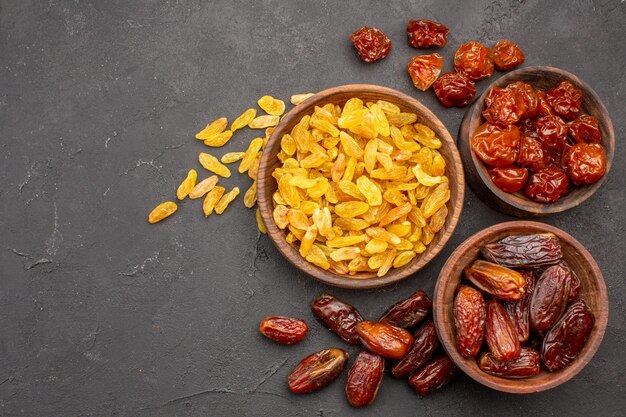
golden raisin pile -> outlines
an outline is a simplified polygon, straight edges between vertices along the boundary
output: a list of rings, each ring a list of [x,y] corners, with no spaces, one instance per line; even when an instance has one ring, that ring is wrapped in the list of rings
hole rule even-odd
[[[344,275],[353,275],[361,271],[374,272],[381,278],[393,267],[400,268],[425,251],[437,232],[443,228],[448,212],[446,204],[450,197],[448,179],[445,175],[445,161],[438,150],[443,144],[431,129],[419,123],[415,114],[402,112],[396,105],[385,101],[363,103],[360,98],[350,98],[343,107],[331,103],[315,109],[312,115],[305,115],[281,141],[281,150],[277,156],[283,165],[272,172],[279,186],[273,197],[274,206],[273,217],[278,228],[288,230],[286,242],[299,244],[300,254],[315,266]]]

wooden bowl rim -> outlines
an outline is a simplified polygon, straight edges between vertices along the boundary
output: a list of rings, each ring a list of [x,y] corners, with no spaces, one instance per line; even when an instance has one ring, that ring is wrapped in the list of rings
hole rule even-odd
[[[488,173],[485,165],[475,155],[470,148],[471,161],[482,182],[495,197],[510,205],[520,211],[536,215],[548,215],[562,212],[575,207],[590,198],[606,181],[611,168],[615,150],[615,134],[613,124],[608,111],[600,98],[590,85],[570,72],[552,66],[530,66],[511,71],[493,81],[467,111],[461,124],[460,133],[464,123],[468,123],[467,132],[470,137],[460,141],[459,146],[469,146],[472,133],[469,124],[474,117],[482,118],[485,97],[493,87],[502,87],[520,75],[535,75],[542,72],[554,73],[578,86],[591,101],[596,103],[599,110],[592,115],[602,114],[606,116],[605,127],[609,137],[603,138],[602,143],[606,150],[607,162],[606,172],[602,178],[595,183],[578,187],[585,188],[584,192],[576,195],[568,194],[555,203],[542,203],[536,202],[518,193],[506,193],[495,186]],[[604,122],[598,116],[599,123]],[[464,159],[464,164],[469,163]]]
[[[516,394],[527,394],[545,391],[564,383],[574,377],[586,366],[596,353],[602,341],[608,322],[608,299],[607,288],[601,270],[592,255],[581,243],[568,233],[556,227],[543,223],[524,220],[519,220],[501,223],[488,227],[474,234],[465,240],[450,256],[441,271],[434,290],[433,307],[433,314],[438,335],[444,349],[449,356],[464,373],[476,381],[495,390]],[[464,359],[457,351],[450,327],[445,323],[443,306],[452,305],[444,300],[444,291],[455,271],[466,265],[459,265],[459,259],[478,242],[484,239],[512,229],[524,228],[529,232],[551,232],[574,248],[590,267],[591,273],[598,287],[597,295],[598,299],[598,305],[607,307],[601,308],[595,316],[595,324],[587,342],[586,352],[581,356],[576,358],[568,367],[551,374],[552,378],[547,381],[539,383],[533,380],[500,378],[486,374],[470,366],[476,359]],[[492,380],[502,380],[506,386]],[[519,382],[518,386],[507,386],[514,385],[512,381]]]
[[[439,126],[438,135],[448,149],[457,173],[451,184],[451,200],[456,199],[457,205],[449,208],[449,223],[439,232],[444,236],[435,244],[429,245],[425,251],[402,268],[391,269],[385,277],[357,278],[348,278],[320,268],[307,262],[297,263],[288,250],[291,246],[283,239],[277,239],[283,233],[275,224],[272,219],[273,204],[270,198],[266,199],[261,189],[267,176],[272,174],[268,170],[270,152],[263,152],[260,163],[257,177],[258,199],[257,203],[270,238],[282,256],[297,268],[318,281],[337,287],[353,289],[368,289],[382,287],[401,281],[420,270],[439,254],[453,234],[463,209],[465,182],[462,162],[456,143],[448,130],[441,120],[427,107],[416,99],[392,88],[371,84],[348,84],[325,89],[315,94],[293,108],[282,118],[267,142],[266,149],[271,149],[278,144],[283,134],[284,129],[292,123],[295,118],[299,119],[315,105],[321,102],[330,101],[334,95],[351,93],[355,96],[370,93],[386,95],[392,97],[410,107],[420,116]]]

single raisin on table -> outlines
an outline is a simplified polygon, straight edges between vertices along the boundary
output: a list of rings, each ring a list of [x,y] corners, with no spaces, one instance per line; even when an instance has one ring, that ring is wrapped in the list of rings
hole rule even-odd
[[[356,328],[357,324],[363,320],[359,312],[352,306],[327,293],[323,293],[321,296],[313,300],[311,304],[312,314],[319,320],[330,330],[338,335],[345,341],[351,344],[359,344],[359,339]]]
[[[540,355],[538,351],[530,348],[522,347],[520,351],[519,357],[510,361],[505,361],[498,359],[491,353],[487,352],[482,355],[478,363],[481,370],[489,374],[505,378],[525,378],[536,375],[540,372]]]
[[[568,161],[567,163],[568,171],[575,185],[581,185],[594,183],[600,180],[604,175],[606,171],[607,159],[605,150],[602,145],[595,143],[589,143],[581,142],[572,146],[567,155]]]
[[[353,33],[350,38],[362,60],[369,63],[386,57],[392,49],[392,45],[391,41],[384,32],[383,33],[380,29],[364,26]]]
[[[475,81],[483,79],[492,75],[494,70],[494,62],[491,50],[484,45],[476,41],[472,41],[465,44],[461,44],[455,53],[454,58],[454,67],[456,71],[465,73],[471,80]]]
[[[583,301],[579,300],[571,304],[563,316],[552,328],[545,336],[541,350],[542,360],[546,368],[552,372],[563,368],[570,364],[584,347],[593,328],[595,320],[593,315],[589,309]]]
[[[307,333],[308,327],[304,320],[282,316],[270,316],[263,319],[260,324],[260,332],[272,341],[282,344],[293,344],[298,343],[303,340]]]
[[[529,339],[530,333],[530,301],[535,288],[537,279],[535,274],[532,270],[526,269],[519,271],[527,281],[526,292],[520,300],[512,302],[505,302],[504,306],[517,332],[520,343],[524,343]]]
[[[414,326],[424,319],[431,312],[432,302],[425,292],[418,290],[407,299],[399,301],[384,312],[379,321],[388,324],[403,328],[409,328]]]
[[[546,99],[555,112],[568,120],[572,120],[576,118],[581,111],[581,107],[583,96],[582,91],[568,81],[564,80],[546,92]]]
[[[438,99],[444,107],[463,107],[469,104],[474,98],[476,91],[474,82],[464,74],[457,72],[449,72],[444,74],[433,83],[433,88]]]
[[[457,349],[460,355],[465,358],[471,358],[476,356],[480,350],[484,338],[486,314],[486,309],[482,294],[474,288],[464,285],[458,287],[456,296],[454,300],[453,313],[456,332],[456,341]]]
[[[543,203],[548,203],[555,202],[568,193],[571,189],[570,178],[566,171],[556,166],[552,165],[532,174],[524,189],[527,196],[533,200]]]
[[[348,360],[349,356],[347,352],[341,349],[331,348],[314,353],[306,357],[297,365],[288,378],[288,384],[291,391],[297,394],[309,393],[325,387],[335,380],[342,372]]]
[[[520,351],[520,345],[517,333],[511,321],[504,308],[497,299],[493,298],[486,303],[486,312],[485,339],[490,351],[495,358],[506,361],[510,361],[519,357]]]
[[[415,87],[423,91],[427,90],[437,79],[443,66],[443,60],[440,54],[434,53],[429,55],[414,56],[407,66],[409,74]]]
[[[518,45],[508,40],[499,40],[493,48],[493,59],[496,67],[502,71],[508,70],[520,65],[524,62],[525,58],[524,54]]]
[[[571,271],[567,266],[561,264],[548,267],[541,275],[536,285],[530,304],[530,323],[533,328],[540,332],[544,332],[550,329],[562,315],[569,299],[571,279]]]
[[[409,384],[416,390],[417,394],[423,397],[428,395],[446,385],[458,374],[459,370],[452,360],[446,354],[441,354],[427,363],[410,376],[409,380]]]
[[[346,397],[350,405],[358,408],[370,405],[375,399],[379,388],[383,380],[385,364],[384,358],[378,355],[362,350],[358,355],[349,371],[345,384],[345,389]]]
[[[588,142],[599,143],[601,139],[601,134],[598,121],[596,117],[586,114],[582,114],[569,124],[568,133],[576,142]]]
[[[493,124],[485,123],[478,127],[471,140],[471,147],[478,158],[488,165],[493,166],[505,166],[513,164],[517,158],[520,134],[518,126],[512,125],[501,127]]]
[[[409,20],[407,27],[408,42],[410,46],[418,48],[441,47],[445,46],[447,43],[448,28],[440,23],[429,20],[422,19],[418,20]]]
[[[509,193],[516,192],[522,189],[528,180],[529,176],[527,168],[524,168],[513,165],[502,167],[493,167],[488,169],[488,172],[494,184],[503,191]]]
[[[542,234],[520,235],[516,235],[508,236],[496,242],[489,243],[483,246],[481,253],[486,259],[497,264],[511,268],[536,268],[555,264],[561,261],[563,255],[558,238],[553,233],[540,233]]]
[[[439,346],[439,342],[433,321],[429,320],[420,327],[413,335],[414,341],[409,351],[404,358],[392,367],[392,373],[395,378],[406,378],[413,373],[427,361],[434,353]]]
[[[361,342],[369,351],[391,359],[402,359],[408,352],[413,342],[413,338],[409,332],[401,328],[379,322],[369,321],[362,321],[357,324],[357,331]]]
[[[493,296],[506,301],[515,301],[521,299],[525,292],[526,282],[525,278],[518,272],[498,264],[482,260],[476,260],[469,266],[464,269],[463,273],[465,278],[481,290]]]

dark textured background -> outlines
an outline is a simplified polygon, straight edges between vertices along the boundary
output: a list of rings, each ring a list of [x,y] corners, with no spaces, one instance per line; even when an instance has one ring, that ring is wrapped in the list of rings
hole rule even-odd
[[[624,116],[625,8],[624,1],[368,1],[173,1],[0,0],[0,416],[341,416],[353,413],[343,395],[343,378],[321,392],[298,397],[289,393],[284,380],[298,360],[310,352],[343,343],[313,320],[307,302],[327,288],[298,273],[283,260],[267,238],[257,233],[253,212],[244,208],[240,198],[223,216],[203,219],[200,201],[183,201],[177,214],[159,225],[148,225],[145,215],[159,202],[171,198],[189,168],[199,169],[197,153],[207,149],[192,136],[210,120],[225,115],[232,119],[266,93],[288,100],[292,93],[311,92],[346,83],[375,83],[399,89],[421,100],[456,134],[464,109],[443,109],[431,93],[414,90],[404,68],[412,55],[421,53],[406,45],[405,26],[408,18],[433,18],[450,26],[449,44],[441,50],[448,71],[454,51],[461,42],[475,39],[491,45],[503,37],[518,42],[527,54],[526,65],[553,65],[577,74],[597,91],[612,115],[617,137],[617,153],[608,181],[591,200],[569,212],[543,220],[570,232],[592,252],[604,273],[610,297],[609,327],[596,357],[574,380],[549,392],[528,396],[512,396],[492,391],[463,376],[434,396],[420,400],[405,383],[386,377],[374,405],[359,415],[624,415],[626,401],[624,356],[626,241]],[[456,245],[478,230],[509,218],[487,208],[468,189],[462,218],[448,246],[426,269],[398,285],[370,291],[331,290],[356,306],[365,316],[376,317],[388,305],[421,287],[431,295],[439,269]],[[310,321],[310,334],[300,346],[282,347],[265,340],[257,331],[258,321],[267,313],[300,316]],[[363,24],[379,26],[393,39],[394,49],[387,59],[368,66],[359,61],[346,37]],[[238,132],[222,152],[241,150],[256,132]],[[236,175],[224,183],[246,189],[250,179]],[[479,82],[479,93],[489,83]]]

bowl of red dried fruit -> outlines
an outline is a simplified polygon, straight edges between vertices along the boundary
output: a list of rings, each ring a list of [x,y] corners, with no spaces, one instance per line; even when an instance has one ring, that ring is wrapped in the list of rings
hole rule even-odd
[[[611,167],[615,146],[614,129],[605,106],[588,84],[568,72],[553,67],[528,67],[510,72],[493,83],[468,110],[462,122],[459,133],[459,148],[470,188],[487,204],[507,214],[523,218],[544,216],[568,210],[588,199],[604,182]]]
[[[608,320],[608,302],[606,286],[599,267],[589,252],[572,236],[555,227],[531,221],[515,221],[494,225],[471,236],[454,251],[442,269],[434,293],[434,319],[441,342],[451,359],[471,378],[491,388],[505,392],[525,394],[548,390],[568,381],[581,371],[595,354],[602,340]]]

